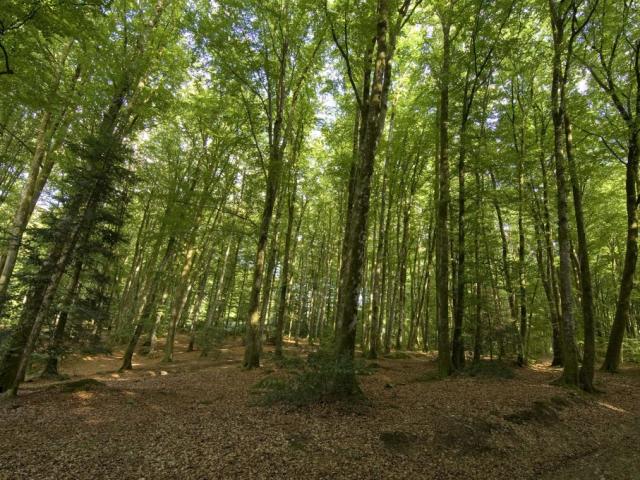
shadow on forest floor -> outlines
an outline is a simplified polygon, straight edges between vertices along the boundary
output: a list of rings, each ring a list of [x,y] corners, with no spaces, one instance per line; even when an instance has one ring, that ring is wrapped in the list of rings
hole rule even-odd
[[[409,354],[362,362],[362,374],[357,377],[367,400],[365,409],[343,409],[331,403],[313,403],[302,406],[257,404],[251,400],[254,386],[271,378],[283,378],[305,365],[312,346],[287,344],[285,362],[277,362],[270,353],[264,355],[263,368],[247,371],[241,368],[243,350],[240,341],[224,345],[216,355],[202,359],[199,352],[186,352],[187,339],[180,337],[174,363],[163,364],[160,357],[136,356],[134,370],[119,375],[120,353],[70,357],[61,363],[62,372],[72,378],[63,382],[37,380],[26,385],[19,398],[0,408],[0,479],[131,478],[376,478],[579,479],[640,479],[640,368],[627,366],[619,375],[597,374],[598,385],[604,393],[593,396],[549,384],[559,372],[541,363],[523,369],[486,362],[455,377],[438,380],[433,355]]]

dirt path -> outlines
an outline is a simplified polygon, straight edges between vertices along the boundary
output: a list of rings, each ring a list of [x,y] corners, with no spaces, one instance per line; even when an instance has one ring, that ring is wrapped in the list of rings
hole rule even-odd
[[[197,352],[177,354],[175,364],[161,365],[158,359],[142,359],[134,372],[117,374],[118,358],[101,357],[73,359],[62,366],[69,372],[84,373],[99,381],[72,392],[39,382],[28,385],[18,400],[0,405],[0,479],[172,479],[262,478],[453,479],[640,479],[640,369],[629,369],[618,375],[599,375],[599,387],[607,392],[593,397],[548,384],[559,373],[542,365],[517,371],[513,379],[486,377],[463,377],[437,381],[429,380],[436,365],[427,357],[380,360],[370,374],[359,378],[370,404],[357,409],[336,409],[332,404],[298,408],[283,406],[259,406],[251,394],[252,386],[265,377],[280,374],[268,353],[262,369],[251,371],[241,370],[241,346],[230,345],[216,358],[200,359]]]

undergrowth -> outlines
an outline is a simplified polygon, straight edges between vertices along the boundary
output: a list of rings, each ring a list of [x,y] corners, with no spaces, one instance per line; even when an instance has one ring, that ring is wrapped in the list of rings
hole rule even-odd
[[[507,363],[500,361],[481,360],[481,361],[472,363],[463,370],[460,374],[475,377],[508,379],[514,379],[514,371]]]
[[[337,402],[362,403],[365,399],[364,395],[358,385],[355,375],[371,375],[376,367],[365,363],[362,359],[356,359],[351,362],[339,362],[331,350],[322,348],[317,351],[309,354],[306,360],[299,357],[284,357],[275,361],[282,371],[266,377],[253,386],[253,392],[258,403],[269,405],[278,403],[299,406],[321,403]]]

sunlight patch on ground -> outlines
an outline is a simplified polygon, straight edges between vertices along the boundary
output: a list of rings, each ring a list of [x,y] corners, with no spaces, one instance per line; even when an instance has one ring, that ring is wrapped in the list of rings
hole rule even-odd
[[[79,391],[73,393],[73,397],[80,400],[88,400],[92,399],[95,395],[93,392],[85,391]]]
[[[623,413],[628,413],[627,411],[618,407],[612,405],[608,403],[600,401],[598,401],[597,404],[608,409],[612,410],[616,412]]]

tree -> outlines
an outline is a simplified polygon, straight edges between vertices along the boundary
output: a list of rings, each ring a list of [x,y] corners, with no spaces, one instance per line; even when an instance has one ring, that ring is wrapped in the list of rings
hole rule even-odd
[[[625,1],[615,5],[602,1],[594,20],[593,29],[587,29],[585,35],[594,54],[584,58],[583,62],[587,67],[593,79],[610,99],[627,130],[625,171],[626,175],[625,180],[627,228],[624,263],[616,305],[614,318],[606,354],[602,370],[616,372],[621,361],[622,343],[626,326],[628,322],[633,282],[637,262],[638,250],[637,240],[638,234],[638,201],[637,197],[638,167],[640,155],[640,41],[631,34],[637,29],[637,6],[634,1]],[[600,137],[607,147],[614,155],[618,156],[604,137]],[[626,85],[620,85],[621,75],[629,78],[630,82]]]

